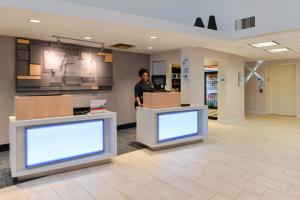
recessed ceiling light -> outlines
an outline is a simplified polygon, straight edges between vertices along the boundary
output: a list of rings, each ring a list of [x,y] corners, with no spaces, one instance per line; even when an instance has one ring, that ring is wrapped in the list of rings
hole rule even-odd
[[[148,49],[151,50],[155,47],[149,46]]]
[[[87,40],[91,40],[92,38],[88,36],[85,36],[84,39]]]
[[[150,39],[157,39],[157,36],[151,36]]]
[[[290,51],[292,49],[286,48],[275,48],[277,49],[273,49],[265,50],[272,53],[277,53]]]
[[[269,42],[263,42],[251,44],[249,45],[259,48],[264,47],[275,46],[280,45],[276,42],[272,41],[267,41]]]
[[[40,20],[34,19],[29,19],[29,22],[34,23],[40,23]]]

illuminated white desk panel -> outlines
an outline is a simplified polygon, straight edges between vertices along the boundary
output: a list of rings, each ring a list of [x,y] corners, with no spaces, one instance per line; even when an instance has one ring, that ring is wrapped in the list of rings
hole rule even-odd
[[[137,108],[137,141],[144,144],[152,149],[157,149],[174,145],[178,144],[182,144],[191,142],[202,141],[204,137],[208,134],[208,125],[207,110],[207,106],[190,106],[188,107],[178,107],[161,109],[157,109]]]
[[[34,177],[39,174],[45,175],[49,172],[67,169],[72,167],[81,166],[102,161],[106,161],[117,155],[116,117],[116,113],[110,112],[105,113],[86,115],[39,119],[16,121],[15,117],[10,117],[10,166],[13,177]]]

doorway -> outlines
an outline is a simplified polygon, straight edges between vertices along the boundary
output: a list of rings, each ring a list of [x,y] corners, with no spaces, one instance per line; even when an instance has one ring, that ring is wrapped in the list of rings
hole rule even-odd
[[[268,72],[269,90],[268,94],[269,98],[269,112],[270,114],[290,116],[296,116],[296,65],[274,65],[268,66]]]
[[[204,94],[205,92],[204,99],[205,105],[209,106],[208,107],[208,118],[214,120],[218,120],[218,66],[218,61],[213,59],[208,59],[207,57],[204,61],[204,88]]]

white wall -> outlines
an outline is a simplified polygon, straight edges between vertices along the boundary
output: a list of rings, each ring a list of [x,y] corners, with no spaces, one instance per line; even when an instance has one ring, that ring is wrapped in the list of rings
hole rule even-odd
[[[245,88],[245,109],[247,113],[260,114],[267,114],[269,113],[268,104],[268,81],[267,66],[276,65],[289,65],[291,64],[296,65],[296,77],[297,75],[296,82],[296,112],[298,117],[300,117],[300,59],[289,59],[291,60],[271,61],[267,61],[259,68],[258,73],[265,78],[266,82],[264,91],[263,93],[259,93],[258,88],[258,81],[253,78],[248,82]],[[245,68],[246,74],[250,73]],[[248,65],[252,63],[247,63],[247,65]]]
[[[204,56],[199,49],[195,48],[185,48],[181,50],[181,60],[188,59],[189,73],[189,79],[185,80],[181,77],[182,78],[181,85],[182,99],[182,103],[187,104],[193,104],[204,105]],[[184,71],[183,67],[184,67],[182,63],[181,68],[182,66],[182,72]]]
[[[150,72],[152,75],[152,62],[155,61],[166,61],[167,68],[166,89],[167,90],[171,90],[172,85],[171,84],[172,74],[170,66],[173,64],[180,64],[181,62],[181,54],[180,50],[171,50],[173,51],[169,51],[153,54],[150,55]]]
[[[257,73],[263,77],[265,78],[266,83],[264,87],[263,92],[261,93],[258,88],[258,83],[257,79],[253,76],[246,84],[245,82],[245,112],[255,114],[266,114],[268,113],[267,104],[267,69],[265,66],[261,66],[261,67],[257,69]],[[250,68],[252,68],[257,64],[255,63],[247,63],[245,64],[252,67]],[[245,72],[246,76],[250,73],[248,69],[246,68],[245,67]]]
[[[189,58],[190,77],[189,81],[182,81],[182,99],[183,103],[198,104],[204,105],[204,62],[205,58],[212,58],[218,60],[219,65],[219,69],[218,98],[219,105],[218,106],[218,121],[224,123],[228,123],[244,119],[244,85],[238,86],[238,73],[240,73],[243,77],[244,73],[244,66],[245,62],[243,58],[237,56],[233,56],[229,54],[213,51],[201,48],[184,48],[181,52],[181,56],[182,60],[185,58]]]
[[[235,121],[244,120],[245,115],[244,106],[244,86],[242,83],[239,87],[239,73],[243,78],[244,74],[244,66],[245,62],[243,58],[234,56],[228,55],[228,57],[220,62],[219,79],[224,77],[225,81],[219,81],[220,88],[219,91],[219,101],[220,101],[219,105],[220,109],[218,109],[219,121],[227,123],[234,122]]]

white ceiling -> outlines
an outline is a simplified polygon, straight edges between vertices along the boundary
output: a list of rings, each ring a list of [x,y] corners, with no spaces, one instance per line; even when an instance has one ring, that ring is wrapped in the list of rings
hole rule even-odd
[[[153,28],[149,28],[120,24],[112,22],[82,18],[73,16],[68,16],[57,14],[26,10],[12,7],[0,6],[0,35],[31,38],[45,40],[55,40],[50,36],[57,35],[81,39],[85,36],[91,36],[95,42],[103,42],[108,46],[118,43],[127,43],[137,46],[129,51],[149,54],[186,47],[201,47],[242,56],[252,60],[274,60],[294,58],[300,58],[300,30],[273,34],[260,37],[251,38],[240,40],[231,40],[220,37],[218,39],[195,33],[204,31],[198,28],[183,26],[194,34],[177,31],[167,31],[167,28],[160,30]],[[289,52],[274,54],[264,51],[264,49],[256,48],[249,45],[251,43],[261,42],[270,40],[278,42],[281,47],[287,47],[293,50]],[[27,21],[31,18],[42,20],[40,24],[34,24]],[[91,45],[86,43],[61,40],[67,42],[84,45]],[[207,30],[205,34],[218,35],[213,31]],[[159,38],[154,40],[149,38],[154,35]],[[154,49],[150,50],[146,48],[153,45]]]

